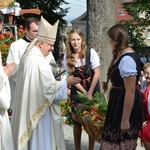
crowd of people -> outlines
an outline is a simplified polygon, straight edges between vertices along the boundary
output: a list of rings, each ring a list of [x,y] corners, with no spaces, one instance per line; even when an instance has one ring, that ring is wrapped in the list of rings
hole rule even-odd
[[[41,16],[40,20],[33,17],[28,18],[25,23],[26,34],[23,38],[16,41],[10,45],[10,49],[8,54],[6,66],[2,66],[0,61],[0,145],[0,149],[11,150],[66,150],[65,142],[63,133],[61,113],[59,104],[60,100],[67,100],[68,87],[70,88],[71,112],[73,123],[73,129],[75,148],[77,150],[81,150],[82,138],[81,140],[82,126],[75,109],[81,102],[76,97],[77,91],[83,92],[90,101],[95,92],[100,92],[100,60],[96,50],[86,45],[83,33],[78,29],[71,29],[66,40],[66,50],[62,62],[62,68],[59,67],[54,58],[52,52],[54,48],[59,21],[52,25]],[[142,139],[146,150],[150,150],[150,98],[149,94],[150,88],[150,63],[145,62],[143,58],[140,59],[136,53],[129,45],[129,35],[127,30],[123,25],[117,24],[108,29],[108,43],[112,51],[112,59],[107,74],[107,81],[101,84],[104,92],[109,92],[109,98],[107,112],[101,142],[100,150],[136,150],[137,142],[138,136]],[[93,137],[89,136],[89,150],[93,150],[95,141]],[[61,70],[66,70],[66,77],[62,79],[56,80]],[[4,24],[4,16],[0,12],[0,31],[2,31]],[[7,112],[10,107],[12,110],[12,117],[10,121]],[[143,70],[144,81],[140,81],[142,68]],[[112,84],[110,90],[108,91],[108,86],[109,80]],[[145,65],[141,68],[141,62]],[[1,62],[1,54],[0,59]]]

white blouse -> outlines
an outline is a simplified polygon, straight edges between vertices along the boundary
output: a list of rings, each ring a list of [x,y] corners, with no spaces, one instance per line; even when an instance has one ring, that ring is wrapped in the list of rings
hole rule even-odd
[[[91,49],[90,60],[92,68],[93,69],[99,66],[100,64],[100,60],[98,55],[96,51],[92,48]],[[81,61],[81,59],[77,59],[76,62],[75,67],[78,67],[86,65],[85,64],[85,59],[84,57]],[[64,65],[68,73],[69,70],[67,65],[66,54],[64,56],[63,62],[64,60]]]
[[[122,78],[125,77],[136,75],[137,75],[136,63],[135,62],[133,58],[129,56],[124,56],[121,60],[119,66],[119,68],[120,74]]]

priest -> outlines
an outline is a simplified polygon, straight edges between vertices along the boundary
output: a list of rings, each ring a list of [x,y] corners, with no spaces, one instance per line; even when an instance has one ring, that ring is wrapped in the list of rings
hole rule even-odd
[[[52,72],[51,67],[46,59],[50,52],[54,47],[58,25],[58,20],[53,26],[50,24],[41,16],[40,24],[36,38],[30,43],[21,59],[17,76],[17,81],[14,106],[14,111],[12,117],[12,128],[13,136],[14,140],[15,150],[66,150],[65,144],[62,126],[62,122],[61,118],[60,111],[59,101],[63,99],[67,99],[67,86],[69,86],[80,82],[81,80],[77,77],[69,76],[66,80],[60,81],[56,81]]]

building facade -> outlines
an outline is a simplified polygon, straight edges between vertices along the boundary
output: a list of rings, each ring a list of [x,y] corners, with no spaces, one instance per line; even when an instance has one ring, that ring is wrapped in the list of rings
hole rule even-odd
[[[125,9],[121,7],[121,4],[125,3],[136,2],[136,0],[116,0],[116,23],[123,20],[127,21],[128,20],[133,20],[133,18]],[[72,27],[73,28],[79,28],[84,34],[86,38],[87,21],[87,12],[84,12],[82,15],[71,21]],[[148,48],[149,46],[150,48],[150,25],[143,33],[143,37],[145,38],[145,42]],[[145,15],[143,12],[142,14],[138,14],[140,18],[146,17],[145,16]]]

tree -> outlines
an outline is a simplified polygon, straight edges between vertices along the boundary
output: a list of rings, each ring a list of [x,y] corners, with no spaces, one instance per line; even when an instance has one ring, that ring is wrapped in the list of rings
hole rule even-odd
[[[89,46],[94,48],[97,52],[100,58],[101,63],[100,74],[101,74],[100,77],[101,82],[105,82],[106,80],[107,69],[108,69],[110,62],[112,54],[112,50],[110,48],[108,44],[108,39],[107,32],[110,27],[115,24],[115,0],[87,0],[87,14],[88,18],[87,25],[87,42]]]
[[[67,13],[69,8],[64,9],[60,7],[63,5],[61,4],[69,4],[63,0],[18,0],[16,1],[20,3],[22,9],[38,8],[40,9],[42,13],[41,14],[49,23],[53,24],[58,20],[60,21],[59,24],[58,32],[55,44],[55,47],[54,56],[57,61],[57,57],[61,48],[61,41],[63,37],[62,36],[63,33],[61,32],[66,30],[65,29],[67,25],[67,23],[63,18]],[[31,16],[35,16],[35,15],[31,14],[29,15],[24,15],[21,20],[20,16],[17,20],[19,23],[24,22],[25,19]],[[36,18],[37,17],[40,17],[38,16],[36,14]]]
[[[124,7],[130,15],[132,15],[134,19],[129,21],[122,21],[121,23],[125,24],[125,25],[128,29],[130,37],[130,42],[135,50],[139,49],[143,49],[146,45],[144,41],[146,39],[142,36],[144,31],[150,24],[150,2],[147,0],[138,0],[132,3],[123,3],[125,4],[121,6]],[[144,14],[144,17],[139,18],[139,14]]]

